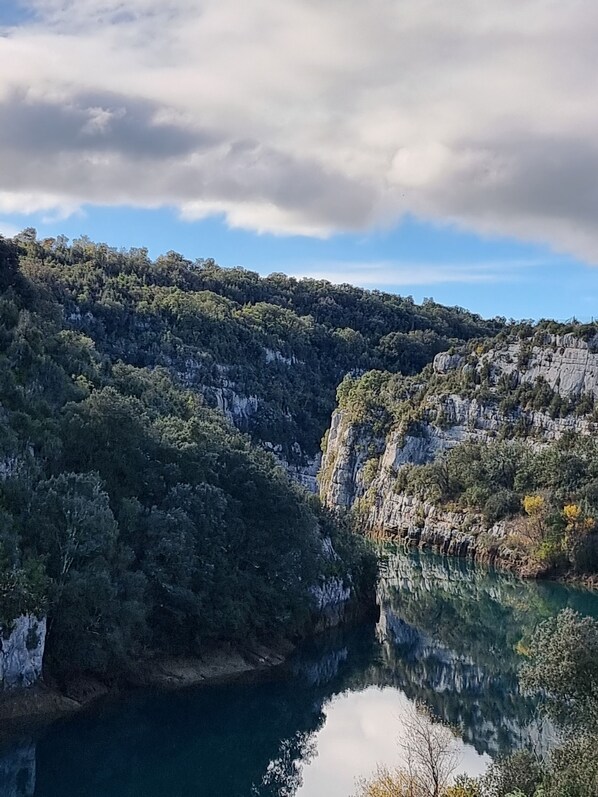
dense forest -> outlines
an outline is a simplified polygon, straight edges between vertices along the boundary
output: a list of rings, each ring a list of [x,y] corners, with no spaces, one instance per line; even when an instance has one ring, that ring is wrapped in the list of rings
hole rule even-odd
[[[363,541],[295,484],[258,442],[274,444],[289,458],[315,451],[333,407],[336,384],[345,371],[378,365],[413,372],[451,342],[493,331],[503,322],[488,322],[463,311],[340,286],[273,275],[265,279],[241,269],[220,269],[212,260],[191,262],[172,252],[152,263],[145,250],[119,251],[82,239],[69,246],[63,238],[41,241],[29,229],[13,240],[0,239],[0,619],[5,625],[24,611],[49,614],[45,667],[56,677],[82,671],[103,675],[127,670],[139,657],[157,654],[193,654],[217,643],[300,635],[309,625],[313,602],[311,587],[339,578],[358,595],[372,583],[375,564]],[[257,396],[256,413],[242,417],[239,432],[215,407],[214,390],[231,384],[240,396]]]
[[[360,539],[322,509],[316,499],[291,482],[272,456],[256,447],[165,366],[126,362],[115,354],[115,347],[134,345],[135,331],[126,340],[117,333],[128,312],[104,295],[103,346],[65,321],[68,310],[58,299],[57,260],[46,264],[32,255],[39,249],[33,240],[0,241],[0,622],[6,625],[23,611],[49,614],[46,665],[54,676],[83,671],[102,675],[126,670],[138,657],[156,654],[194,654],[211,644],[299,635],[309,626],[312,603],[311,588],[332,577],[343,580],[357,594],[372,582],[376,564]],[[82,264],[79,296],[95,283],[98,273],[127,284],[128,270]],[[325,539],[331,538],[336,554],[331,556]],[[137,330],[135,312],[129,322]]]
[[[18,237],[22,271],[62,306],[64,326],[93,340],[99,353],[138,367],[165,367],[184,385],[202,392],[209,404],[215,407],[222,392],[256,400],[234,421],[257,441],[272,444],[291,462],[316,454],[335,405],[336,387],[347,372],[359,373],[374,368],[415,374],[439,352],[472,338],[494,334],[504,327],[504,318],[487,321],[460,308],[447,308],[430,300],[419,306],[410,298],[309,279],[298,280],[278,273],[264,278],[241,268],[220,268],[212,259],[191,261],[172,251],[152,262],[144,249],[121,251],[82,238],[69,245],[64,238],[36,241],[34,230],[27,230]]]

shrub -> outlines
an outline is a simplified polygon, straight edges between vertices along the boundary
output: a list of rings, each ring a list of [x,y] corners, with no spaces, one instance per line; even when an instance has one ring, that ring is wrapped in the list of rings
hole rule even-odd
[[[483,514],[485,522],[490,525],[517,512],[520,507],[520,500],[518,495],[514,492],[510,490],[501,490],[488,498],[484,505]]]

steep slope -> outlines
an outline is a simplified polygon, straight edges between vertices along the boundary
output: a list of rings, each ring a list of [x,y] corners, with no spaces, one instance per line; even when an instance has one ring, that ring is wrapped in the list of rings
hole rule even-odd
[[[339,403],[326,439],[320,482],[323,499],[330,506],[356,509],[368,530],[437,547],[446,552],[491,559],[498,556],[504,564],[519,570],[534,572],[571,567],[588,573],[598,569],[595,520],[598,513],[598,450],[596,446],[598,379],[598,335],[595,327],[560,328],[542,324],[537,328],[514,328],[490,342],[477,343],[460,351],[437,354],[433,365],[412,379],[374,371],[357,379],[347,378],[338,390]]]
[[[264,278],[243,269],[220,269],[212,260],[189,261],[173,251],[152,263],[145,250],[118,251],[82,238],[69,246],[63,238],[37,241],[32,230],[18,237],[22,266],[31,279],[47,288],[63,309],[65,326],[92,339],[98,351],[138,367],[164,367],[183,385],[202,394],[210,406],[217,407],[242,431],[289,464],[291,473],[313,490],[319,464],[320,442],[334,408],[336,387],[347,372],[377,368],[415,374],[437,353],[474,337],[497,333],[503,326],[502,320],[486,321],[459,308],[446,308],[429,301],[420,306],[408,298],[314,280],[297,280],[277,273]]]
[[[0,688],[29,684],[39,675],[45,638],[45,667],[57,679],[88,672],[110,680],[133,670],[140,659],[200,655],[213,646],[295,638],[318,624],[340,619],[345,601],[372,587],[375,565],[369,551],[288,477],[272,456],[252,444],[216,410],[205,406],[198,394],[179,383],[167,368],[138,367],[111,357],[89,337],[65,324],[63,306],[35,274],[41,264],[28,261],[20,245],[0,240],[0,637]]]

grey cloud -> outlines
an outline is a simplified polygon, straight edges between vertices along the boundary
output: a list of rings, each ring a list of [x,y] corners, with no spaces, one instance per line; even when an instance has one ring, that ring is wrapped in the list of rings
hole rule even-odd
[[[351,180],[311,159],[301,159],[249,139],[227,142],[224,136],[154,122],[158,107],[146,101],[105,94],[82,94],[65,105],[28,99],[23,95],[14,94],[0,106],[0,191],[16,186],[23,190],[61,194],[79,201],[109,203],[114,201],[146,204],[196,202],[234,203],[270,203],[297,214],[311,225],[324,224],[346,228],[362,227],[367,223],[374,197],[372,188]],[[92,156],[103,156],[99,165]]]
[[[598,143],[582,137],[563,137],[519,134],[496,141],[486,141],[484,147],[491,152],[493,159],[505,165],[503,174],[489,184],[485,180],[476,181],[474,176],[467,182],[473,189],[469,195],[461,195],[461,201],[465,201],[471,207],[490,206],[502,214],[534,214],[547,219],[574,218],[578,224],[595,224],[598,211]]]
[[[374,189],[332,170],[328,170],[316,161],[296,157],[272,148],[245,141],[233,144],[223,159],[210,167],[204,178],[204,189],[207,196],[231,200],[260,200],[273,203],[284,208],[302,212],[306,219],[323,222],[343,228],[353,228],[363,226],[367,223],[374,199]]]
[[[117,152],[128,157],[164,158],[183,155],[215,141],[213,134],[184,128],[171,123],[157,123],[156,116],[161,109],[158,105],[147,100],[117,95],[105,92],[78,94],[65,103],[29,99],[23,92],[14,92],[0,104],[0,149],[19,151],[35,157],[67,153],[75,156],[80,152],[95,153]]]
[[[476,142],[466,141],[461,143],[460,150],[471,155],[471,161],[445,179],[435,182],[419,200],[429,215],[461,220],[467,225],[496,232],[509,231],[539,240],[548,240],[558,249],[577,251],[590,262],[598,263],[598,237],[593,237],[598,213],[598,143],[581,136],[560,137],[518,132]]]
[[[598,111],[594,96],[598,7],[593,0],[577,0],[569,6],[549,0],[451,0],[371,0],[284,0],[172,0],[67,0],[28,0],[43,22],[28,22],[6,35],[0,53],[0,196],[6,208],[35,206],[35,197],[53,195],[45,203],[68,207],[82,203],[171,204],[191,213],[223,212],[234,223],[275,232],[355,230],[397,221],[403,213],[462,224],[475,230],[539,240],[598,263],[597,209]],[[33,99],[22,87],[34,87],[36,96],[66,96],[64,103]]]

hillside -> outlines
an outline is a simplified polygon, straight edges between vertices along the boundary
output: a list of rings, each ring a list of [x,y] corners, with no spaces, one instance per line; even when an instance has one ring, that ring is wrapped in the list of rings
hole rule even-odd
[[[375,563],[366,548],[288,477],[271,456],[256,446],[164,367],[141,367],[113,359],[88,336],[64,324],[64,308],[36,275],[40,265],[28,259],[19,244],[0,240],[0,622],[3,638],[0,654],[0,686],[30,685],[39,675],[43,660],[46,673],[61,680],[83,672],[111,679],[130,672],[139,660],[163,656],[195,656],[217,645],[248,645],[298,637],[318,622],[337,621],[348,598],[359,599],[372,585]]]
[[[504,324],[503,320],[488,321],[459,308],[447,308],[430,301],[418,306],[409,298],[314,280],[299,280],[275,273],[264,279],[249,270],[221,268],[211,260],[190,261],[172,251],[152,262],[144,250],[118,251],[82,238],[68,246],[63,239],[36,240],[31,230],[19,237],[22,269],[37,284],[45,286],[62,309],[64,326],[92,339],[98,352],[138,367],[165,367],[179,383],[203,395],[208,405],[219,409],[242,431],[290,465],[313,491],[319,463],[320,443],[334,409],[336,388],[346,373],[377,368],[395,372],[418,373],[439,352],[473,338],[497,333]]]
[[[82,672],[110,679],[135,668],[136,662],[166,655],[193,656],[218,645],[243,645],[299,636],[316,625],[339,622],[349,599],[358,600],[371,588],[375,564],[363,541],[291,480],[283,468],[306,481],[304,468],[310,457],[312,486],[318,446],[333,408],[336,385],[346,371],[375,366],[416,372],[442,348],[501,327],[463,311],[355,289],[273,275],[266,279],[240,269],[221,269],[211,261],[190,262],[172,252],[152,263],[144,250],[117,251],[84,239],[67,246],[65,239],[38,241],[30,229],[13,240],[0,240],[0,622],[6,635],[0,658],[0,683],[7,687],[34,682],[41,670],[62,681]]]
[[[441,354],[419,375],[410,378],[373,370],[359,378],[347,377],[338,389],[339,404],[327,437],[320,481],[323,499],[329,506],[355,509],[365,527],[384,536],[400,537],[447,552],[493,560],[524,573],[561,573],[594,574],[598,569],[598,457],[596,400],[598,396],[598,329],[592,325],[561,326],[547,322],[534,327],[523,325],[506,329],[496,337]]]

